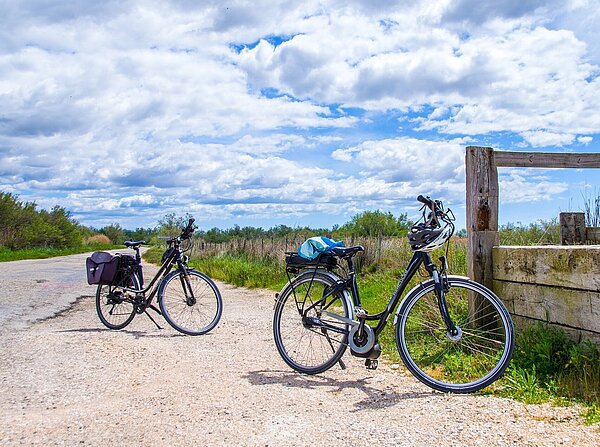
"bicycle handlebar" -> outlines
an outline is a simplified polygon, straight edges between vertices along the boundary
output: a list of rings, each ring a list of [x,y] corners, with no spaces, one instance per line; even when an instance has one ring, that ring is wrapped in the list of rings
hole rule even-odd
[[[194,232],[194,228],[193,224],[195,221],[195,219],[194,218],[190,218],[187,225],[182,231],[182,237],[185,236],[189,237]]]
[[[167,244],[171,244],[176,241],[180,241],[188,239],[190,239],[194,232],[196,227],[193,225],[195,221],[195,219],[194,218],[190,218],[185,228],[183,228],[179,236],[167,240]]]
[[[417,198],[418,201],[424,204],[430,208],[432,207],[433,201],[428,197],[424,197],[423,195],[419,195]]]
[[[428,196],[419,195],[417,198],[418,201],[424,204],[424,206],[430,209],[431,213],[429,218],[435,225],[439,225],[438,217],[444,220],[455,220],[454,215],[450,209],[445,210],[441,201],[432,199]]]

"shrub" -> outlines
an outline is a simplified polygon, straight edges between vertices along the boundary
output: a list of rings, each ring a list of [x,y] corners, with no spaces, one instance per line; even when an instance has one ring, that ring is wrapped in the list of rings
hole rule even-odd
[[[111,241],[106,235],[102,234],[97,234],[95,235],[87,238],[85,242],[88,245],[92,245],[96,244],[101,245],[109,245],[113,243]]]

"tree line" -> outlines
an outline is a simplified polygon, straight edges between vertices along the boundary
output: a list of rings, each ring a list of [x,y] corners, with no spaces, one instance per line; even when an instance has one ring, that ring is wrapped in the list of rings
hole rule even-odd
[[[86,244],[95,243],[120,245],[126,240],[144,240],[149,243],[156,243],[159,236],[176,236],[186,224],[191,215],[178,216],[173,213],[167,214],[159,220],[156,226],[147,228],[140,227],[133,230],[122,228],[120,224],[114,223],[100,228],[86,227],[75,220],[69,210],[57,205],[49,211],[39,208],[35,202],[21,201],[16,194],[0,192],[0,247],[5,247],[13,250],[31,248],[64,248],[79,247]],[[365,211],[354,216],[346,223],[328,228],[292,227],[285,225],[279,225],[266,229],[259,227],[236,225],[227,229],[214,228],[196,231],[196,236],[207,242],[216,243],[226,242],[236,239],[261,239],[287,237],[296,238],[324,235],[340,239],[350,235],[372,237],[404,236],[412,224],[408,219],[406,213],[396,217],[390,212],[376,211]]]
[[[70,212],[59,206],[53,207],[50,211],[38,210],[35,202],[24,202],[19,200],[17,196],[10,193],[0,192],[0,246],[16,249],[39,247],[63,248],[81,246],[85,232],[85,228],[72,219]]]
[[[267,229],[249,226],[241,227],[237,225],[228,229],[212,228],[206,231],[200,231],[199,235],[204,241],[214,243],[221,243],[230,241],[234,239],[261,239],[282,238],[286,237],[295,238],[311,237],[317,235],[325,235],[335,238],[343,238],[351,235],[369,237],[405,236],[413,223],[408,220],[406,213],[396,217],[390,212],[378,211],[366,211],[355,215],[347,222],[342,225],[335,225],[330,228],[290,227],[286,225],[278,225]]]

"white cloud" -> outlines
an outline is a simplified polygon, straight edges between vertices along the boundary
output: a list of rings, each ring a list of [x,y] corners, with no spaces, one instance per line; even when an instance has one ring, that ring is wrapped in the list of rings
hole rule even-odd
[[[533,147],[562,146],[570,144],[575,140],[575,135],[550,132],[546,131],[528,131],[521,134],[526,141]]]
[[[464,163],[464,146],[458,143],[442,141],[430,141],[411,138],[398,138],[385,140],[367,141],[355,147],[337,150],[331,155],[335,159],[346,162],[355,161],[359,169],[366,170],[369,176],[380,177],[397,181],[420,182],[425,179],[434,180],[464,180],[464,171],[462,167]]]
[[[556,200],[557,196],[568,190],[569,186],[564,182],[553,181],[538,170],[523,169],[519,170],[510,170],[502,169],[499,176],[500,200],[503,204],[535,202]]]
[[[532,0],[480,6],[476,1],[385,1],[381,0],[235,1],[81,2],[71,5],[34,0],[8,3],[0,20],[0,190],[16,192],[45,206],[59,203],[88,221],[99,222],[94,210],[113,221],[125,211],[149,222],[169,211],[197,210],[215,216],[305,215],[313,211],[337,213],[382,206],[397,209],[420,193],[438,194],[460,203],[464,197],[463,146],[468,142],[495,132],[523,138],[531,147],[589,145],[600,129],[600,117],[594,108],[600,99],[597,28],[591,24],[600,9],[594,2],[578,1],[565,6]],[[529,187],[544,199],[556,184],[546,178],[533,178]]]
[[[240,66],[248,72],[250,83],[256,88],[273,87],[301,98],[309,98],[371,109],[404,108],[435,103],[440,110],[423,123],[422,129],[435,129],[448,133],[481,134],[496,131],[522,132],[542,128],[554,133],[574,133],[595,132],[600,126],[600,117],[591,110],[600,95],[600,84],[594,76],[600,69],[586,60],[588,48],[572,31],[544,28],[540,20],[508,21],[506,26],[497,20],[488,26],[474,27],[466,39],[461,36],[461,30],[432,24],[429,20],[413,21],[413,17],[392,15],[396,22],[384,30],[378,18],[342,15],[328,16],[328,23],[318,30],[313,29],[277,46],[263,40],[256,47],[241,51],[238,61]],[[513,18],[529,11],[539,11],[543,2],[530,2],[530,5],[504,4],[502,15]],[[440,116],[442,111],[451,113],[449,117]]]
[[[581,137],[577,137],[577,142],[584,145],[588,145],[593,141],[593,137],[587,136],[579,136]]]

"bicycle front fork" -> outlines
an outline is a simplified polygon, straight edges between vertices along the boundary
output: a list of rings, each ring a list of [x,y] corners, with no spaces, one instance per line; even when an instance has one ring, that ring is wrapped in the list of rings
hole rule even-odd
[[[445,294],[448,290],[447,271],[447,260],[445,256],[439,258],[441,262],[441,270],[439,273],[435,265],[431,265],[431,272],[434,283],[434,288],[440,313],[446,327],[448,336],[452,338],[460,336],[460,329],[456,327],[449,313]]]
[[[196,299],[194,295],[190,280],[189,275],[184,267],[181,271],[182,272],[179,276],[180,281],[186,298],[186,303],[188,306],[192,306],[196,303]]]

